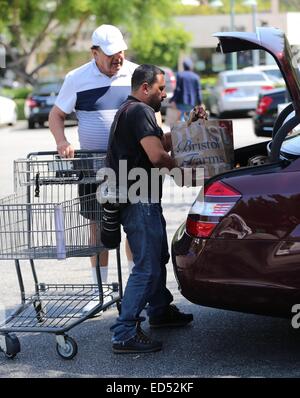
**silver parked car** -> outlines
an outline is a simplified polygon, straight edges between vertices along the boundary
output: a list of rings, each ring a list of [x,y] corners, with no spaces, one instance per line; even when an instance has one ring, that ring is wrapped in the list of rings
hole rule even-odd
[[[165,72],[166,92],[167,96],[163,101],[161,105],[161,109],[160,111],[163,116],[165,116],[167,108],[170,106],[169,103],[170,99],[173,97],[174,91],[176,87],[176,76],[172,69],[169,68],[164,66],[160,66],[161,69]]]
[[[277,86],[284,86],[285,88],[285,83],[284,79],[280,70],[276,64],[272,64],[274,65],[264,65],[252,66],[244,68],[242,69],[245,71],[255,71],[253,72],[259,71],[265,73],[269,79],[273,81],[276,85]]]
[[[272,89],[274,88],[274,82],[267,77],[264,73],[257,71],[249,71],[237,70],[235,71],[227,71],[219,73],[216,86],[211,90],[211,94],[209,100],[210,109],[211,113],[221,117],[223,116],[225,112],[242,111],[248,112],[248,111],[256,109],[259,93],[262,91]]]

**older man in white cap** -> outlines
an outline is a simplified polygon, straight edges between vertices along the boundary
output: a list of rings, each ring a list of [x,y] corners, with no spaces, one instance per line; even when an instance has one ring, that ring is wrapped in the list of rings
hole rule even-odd
[[[81,150],[107,151],[110,128],[116,112],[120,106],[127,98],[131,91],[131,76],[138,65],[125,60],[124,52],[127,47],[121,32],[116,26],[104,24],[98,27],[92,35],[92,45],[91,49],[93,57],[91,61],[78,68],[73,70],[68,73],[49,117],[49,127],[56,141],[58,153],[62,156],[70,158],[74,156],[74,148],[65,136],[64,123],[67,114],[75,110],[78,121],[78,131]],[[106,284],[107,277],[108,251],[100,254],[100,268],[102,280]],[[95,269],[96,257],[91,257],[93,281],[97,281]],[[97,219],[90,223],[93,229],[92,236],[96,236]],[[129,267],[133,265],[129,250],[127,250],[129,261]]]

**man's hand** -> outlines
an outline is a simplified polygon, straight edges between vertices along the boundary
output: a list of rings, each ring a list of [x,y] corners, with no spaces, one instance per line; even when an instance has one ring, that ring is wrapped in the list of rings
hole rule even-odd
[[[172,133],[168,132],[164,134],[162,138],[162,143],[164,148],[166,152],[170,152],[172,149],[172,145],[171,134]]]
[[[67,115],[67,114],[63,112],[60,108],[54,105],[49,115],[49,127],[55,139],[57,146],[57,151],[61,157],[70,158],[74,158],[74,149],[70,143],[67,140],[64,133],[64,121]]]
[[[190,113],[189,118],[187,124],[188,126],[193,122],[199,119],[203,119],[206,120],[208,119],[208,115],[204,107],[200,105],[197,106],[196,105]]]
[[[67,141],[65,140],[57,144],[57,150],[60,156],[64,158],[73,158],[74,156],[74,150],[73,146]]]

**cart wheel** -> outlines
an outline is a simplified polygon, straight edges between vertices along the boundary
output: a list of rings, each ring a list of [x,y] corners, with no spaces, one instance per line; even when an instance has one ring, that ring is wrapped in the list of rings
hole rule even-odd
[[[20,351],[20,344],[19,340],[15,334],[7,334],[6,336],[5,334],[5,339],[6,349],[5,354],[6,358],[11,359],[13,359]]]
[[[72,338],[68,336],[64,336],[64,347],[62,347],[58,342],[56,345],[56,349],[58,354],[64,359],[69,360],[75,357],[78,351],[78,347],[76,341]]]

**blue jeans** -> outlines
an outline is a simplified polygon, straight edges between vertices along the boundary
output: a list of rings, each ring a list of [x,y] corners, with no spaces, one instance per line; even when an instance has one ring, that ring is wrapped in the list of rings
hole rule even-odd
[[[121,313],[110,330],[114,332],[113,341],[124,341],[129,339],[135,335],[137,322],[146,319],[140,316],[141,312],[148,302],[147,313],[149,317],[161,315],[169,304],[173,301],[173,296],[166,287],[166,265],[171,257],[169,256],[166,229],[166,223],[162,213],[162,209],[160,204],[140,203],[130,205],[121,211],[121,219],[133,256],[133,260],[135,265],[129,277],[122,301],[121,306]]]
[[[194,107],[192,105],[180,104],[176,104],[178,111],[179,109],[181,113],[180,116],[180,121],[184,121],[186,120],[185,117],[185,113],[189,114],[190,112]]]

